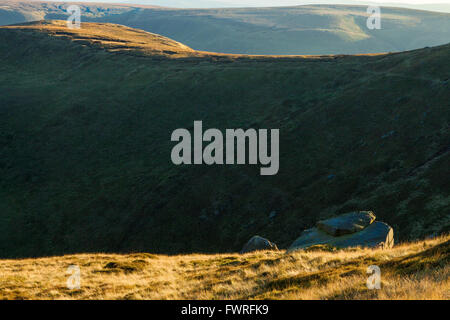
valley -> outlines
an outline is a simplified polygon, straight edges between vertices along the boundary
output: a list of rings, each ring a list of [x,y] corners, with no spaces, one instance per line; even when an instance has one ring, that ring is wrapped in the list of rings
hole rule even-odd
[[[381,8],[382,28],[373,30],[367,29],[367,6],[331,5],[318,5],[264,8],[244,8],[180,9],[128,4],[115,4],[5,0],[0,0],[0,25],[29,22],[39,20],[66,20],[69,15],[66,11],[70,4],[76,4],[80,6],[82,22],[111,23],[144,30],[164,36],[182,43],[196,50],[235,54],[288,55],[359,54],[363,53],[396,52],[440,45],[450,42],[450,13],[445,13],[386,7]]]
[[[394,228],[395,243],[448,233],[450,205],[450,135],[449,44],[392,54],[288,56],[224,54],[199,51],[181,43],[156,34],[108,23],[82,23],[82,29],[68,30],[64,21],[41,21],[0,28],[0,202],[0,258],[19,258],[80,253],[115,253],[148,252],[163,254],[236,252],[256,233],[284,248],[318,220],[354,210],[373,210],[378,218]],[[201,119],[208,128],[279,129],[279,172],[272,176],[260,176],[258,167],[247,165],[215,166],[174,166],[170,156],[173,145],[171,134],[176,128],[185,128],[192,133],[194,121]]]

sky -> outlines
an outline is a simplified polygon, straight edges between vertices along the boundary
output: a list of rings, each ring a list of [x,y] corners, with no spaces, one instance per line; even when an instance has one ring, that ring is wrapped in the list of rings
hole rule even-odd
[[[282,6],[289,6],[309,4],[358,4],[362,5],[375,4],[394,6],[398,6],[417,9],[423,9],[437,11],[450,12],[450,0],[77,0],[77,2],[93,2],[116,3],[142,4],[149,5],[155,5],[167,7],[186,8],[207,8],[230,7],[259,7]]]

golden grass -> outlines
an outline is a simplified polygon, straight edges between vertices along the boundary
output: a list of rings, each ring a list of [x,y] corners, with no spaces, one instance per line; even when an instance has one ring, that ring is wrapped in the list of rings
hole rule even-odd
[[[60,20],[42,20],[14,25],[2,26],[0,28],[46,33],[47,34],[54,37],[62,37],[79,43],[82,45],[101,47],[111,52],[127,52],[140,55],[145,55],[158,56],[168,58],[200,58],[223,59],[231,60],[247,58],[248,59],[289,59],[296,58],[311,59],[332,58],[337,55],[258,55],[228,54],[195,50],[181,43],[160,35],[141,30],[128,27],[122,25],[107,23],[81,23],[81,28],[77,29],[71,29],[67,27],[67,22]],[[385,53],[376,53],[372,54],[358,54],[353,56],[371,56],[382,55]]]
[[[89,45],[97,45],[105,48],[111,51],[140,51],[144,53],[166,56],[182,57],[195,55],[195,51],[187,46],[171,39],[145,31],[111,23],[82,23],[79,29],[67,27],[67,22],[60,20],[44,20],[33,22],[10,26],[5,26],[1,28],[10,29],[23,30],[44,32],[56,37],[64,37],[82,44]]]
[[[450,299],[449,277],[450,273],[449,258],[450,235],[438,238],[399,245],[389,250],[357,248],[337,251],[321,250],[298,251],[288,254],[284,252],[259,252],[242,255],[236,254],[198,254],[171,256],[146,254],[82,254],[32,259],[0,260],[0,299],[7,299]],[[381,289],[368,290],[366,283],[368,276],[366,270],[369,265],[378,265],[381,270]],[[78,265],[81,271],[81,288],[71,290],[67,288],[67,268],[71,265]]]

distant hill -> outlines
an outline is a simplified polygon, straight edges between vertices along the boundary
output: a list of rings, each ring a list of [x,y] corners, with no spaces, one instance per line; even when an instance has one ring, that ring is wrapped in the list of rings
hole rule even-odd
[[[220,252],[238,250],[252,235],[259,234],[285,247],[319,219],[354,210],[373,210],[379,219],[394,227],[396,242],[450,231],[450,134],[449,45],[393,54],[350,56],[285,57],[228,55],[195,51],[175,41],[139,30],[108,24],[83,24],[80,30],[69,30],[63,21],[33,23],[0,28],[0,223],[0,257],[37,256],[77,252],[116,252],[147,251],[165,253],[196,252]],[[280,170],[276,176],[259,176],[259,166],[174,166],[170,160],[172,131],[178,128],[192,129],[193,120],[202,120],[205,128],[278,128],[280,132]]]
[[[242,54],[347,54],[402,51],[444,44],[450,42],[450,14],[386,7],[382,7],[382,30],[369,30],[366,25],[368,15],[364,6],[352,6],[326,5],[268,8],[189,9],[174,9],[133,5],[80,3],[84,21],[115,23],[160,34],[183,43],[197,50]],[[67,19],[66,8],[71,4],[52,2],[27,2],[0,0],[0,25],[10,24],[43,19]]]

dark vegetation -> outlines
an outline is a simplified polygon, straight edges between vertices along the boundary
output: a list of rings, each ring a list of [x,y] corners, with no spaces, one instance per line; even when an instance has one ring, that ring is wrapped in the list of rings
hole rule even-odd
[[[395,54],[367,56],[335,56],[316,58],[203,57],[174,59],[127,50],[108,51],[89,37],[82,42],[48,34],[44,25],[32,30],[0,28],[0,257],[51,255],[74,252],[119,252],[144,251],[158,253],[237,251],[253,234],[261,234],[284,248],[319,219],[354,210],[373,210],[379,220],[389,223],[395,230],[396,241],[419,238],[449,230],[450,220],[450,49],[449,45]],[[205,128],[280,128],[280,170],[277,176],[259,176],[259,166],[174,166],[170,160],[172,130],[192,127],[194,120],[202,120]],[[105,266],[105,269],[128,269],[120,266]]]

